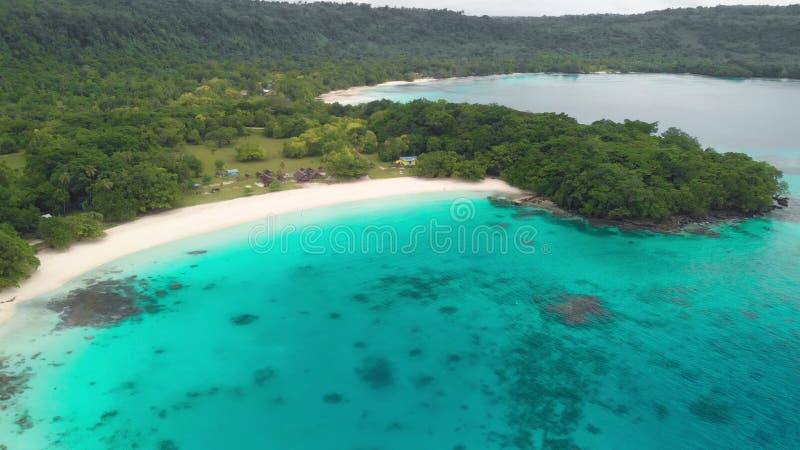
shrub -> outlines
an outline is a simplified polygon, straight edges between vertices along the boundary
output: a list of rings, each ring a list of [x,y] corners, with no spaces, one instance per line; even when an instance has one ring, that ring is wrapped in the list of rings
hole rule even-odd
[[[18,285],[20,281],[29,277],[30,273],[34,271],[39,265],[39,261],[35,256],[33,248],[17,234],[15,230],[6,224],[0,224],[0,288],[4,288]]]
[[[93,212],[87,212],[69,216],[45,218],[41,220],[38,231],[38,237],[42,239],[46,246],[57,249],[66,249],[74,242],[84,240],[89,240],[101,237],[105,235],[102,225],[103,215]]]
[[[477,160],[465,160],[457,163],[452,174],[455,177],[467,180],[480,180],[484,178],[487,170],[486,166]]]
[[[380,160],[388,162],[397,160],[401,156],[409,151],[409,146],[406,139],[402,137],[388,138],[383,144],[378,154]]]
[[[352,150],[346,149],[341,149],[328,154],[324,157],[329,172],[337,178],[346,179],[358,178],[366,175],[369,168],[369,163],[357,155]]]
[[[302,139],[296,138],[290,138],[284,145],[282,153],[284,157],[291,158],[302,158],[308,155],[308,149],[306,143]]]
[[[417,168],[419,175],[432,178],[441,177],[451,177],[459,164],[463,164],[461,155],[451,151],[440,151],[422,154],[418,159],[417,164]]]
[[[265,159],[265,153],[261,147],[254,143],[245,143],[236,147],[236,160],[240,162],[260,161]]]

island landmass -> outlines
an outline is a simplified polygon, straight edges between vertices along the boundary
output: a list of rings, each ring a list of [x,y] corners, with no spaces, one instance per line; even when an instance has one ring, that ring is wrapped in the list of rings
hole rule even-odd
[[[587,72],[594,71],[695,73],[715,76],[800,78],[800,7],[723,7],[668,10],[632,16],[600,15],[553,18],[477,18],[455,12],[326,3],[298,4],[236,0],[138,1],[121,8],[111,2],[66,0],[48,2],[11,0],[0,6],[0,286],[15,286],[40,264],[30,244],[62,250],[74,242],[102,237],[107,226],[168,209],[292,188],[310,175],[325,173],[324,181],[415,175],[476,180],[493,176],[550,200],[564,209],[595,219],[667,223],[674,217],[704,218],[711,214],[755,215],[769,211],[787,190],[777,169],[740,153],[715,153],[681,131],[635,120],[584,124],[562,114],[530,114],[501,107],[418,101],[403,105],[383,101],[354,106],[322,103],[316,97],[331,90],[395,80],[518,72]],[[393,167],[399,157],[417,157],[416,168]]]

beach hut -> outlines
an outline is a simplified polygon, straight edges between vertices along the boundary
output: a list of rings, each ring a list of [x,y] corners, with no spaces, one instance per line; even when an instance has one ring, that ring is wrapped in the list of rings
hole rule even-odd
[[[416,165],[417,157],[415,156],[403,156],[393,163],[397,166],[405,167],[414,166]]]

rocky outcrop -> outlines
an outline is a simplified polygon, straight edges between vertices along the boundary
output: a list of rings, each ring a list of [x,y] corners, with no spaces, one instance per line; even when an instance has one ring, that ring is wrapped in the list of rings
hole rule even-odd
[[[765,213],[758,213],[748,214],[736,211],[720,210],[712,211],[700,216],[677,215],[661,220],[642,218],[613,219],[585,217],[575,211],[564,209],[550,200],[535,194],[527,194],[512,201],[514,205],[521,208],[528,207],[549,211],[556,217],[583,220],[591,226],[602,227],[615,227],[625,231],[651,231],[661,233],[669,233],[686,232],[694,234],[702,234],[716,237],[720,234],[711,229],[716,225],[726,222],[735,222],[757,217],[761,217]],[[788,206],[788,198],[785,202]]]

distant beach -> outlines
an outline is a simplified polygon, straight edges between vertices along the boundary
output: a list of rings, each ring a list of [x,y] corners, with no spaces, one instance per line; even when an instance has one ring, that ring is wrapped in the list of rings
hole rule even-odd
[[[326,103],[357,104],[363,101],[361,95],[363,91],[374,88],[385,87],[409,84],[417,84],[441,80],[436,78],[427,77],[425,78],[419,78],[412,81],[391,81],[382,83],[372,86],[358,86],[346,89],[333,91],[320,95],[318,98]]]
[[[358,104],[364,102],[363,92],[378,88],[408,85],[416,85],[433,82],[460,80],[481,79],[485,80],[495,78],[510,77],[530,75],[539,75],[570,76],[578,74],[556,73],[530,73],[514,72],[514,73],[479,76],[449,77],[444,78],[426,77],[418,78],[411,81],[398,80],[385,82],[370,86],[357,86],[346,89],[331,91],[321,95],[317,98],[327,103],[338,103],[348,105]],[[615,74],[619,72],[603,71],[587,73],[600,75]],[[635,72],[628,72],[634,75]]]
[[[13,316],[15,307],[21,302],[51,292],[75,278],[95,268],[127,255],[181,239],[199,235],[258,220],[268,216],[351,202],[396,196],[443,192],[478,192],[516,194],[521,192],[498,179],[489,179],[476,183],[447,179],[432,180],[407,177],[377,180],[360,181],[330,185],[308,184],[302,189],[285,191],[178,209],[152,215],[108,229],[105,237],[96,241],[80,243],[65,251],[44,250],[38,253],[41,264],[37,271],[18,287],[0,292],[0,324]]]

